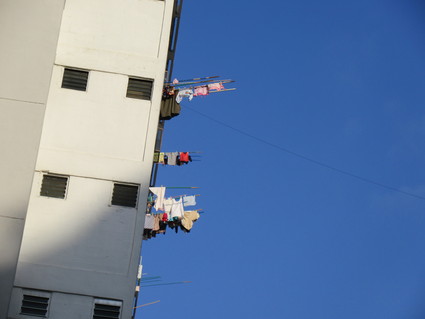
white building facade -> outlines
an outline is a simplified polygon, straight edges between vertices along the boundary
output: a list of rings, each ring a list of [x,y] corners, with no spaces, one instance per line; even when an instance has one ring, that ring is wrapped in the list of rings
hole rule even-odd
[[[0,90],[0,104],[2,112],[2,136],[0,141],[3,151],[10,151],[0,166],[6,175],[0,186],[11,188],[9,194],[0,199],[0,236],[5,259],[0,262],[0,318],[132,318],[134,297],[148,191],[151,175],[165,72],[171,61],[177,7],[182,8],[178,0],[74,0],[58,1],[0,0],[0,19],[4,24],[0,34],[11,47],[10,52],[0,54],[1,60],[10,74],[0,75],[0,84],[10,85],[10,90]],[[4,31],[13,27],[17,37],[33,43],[19,42]],[[13,67],[21,63],[16,59],[27,59],[19,74],[13,73]],[[30,15],[36,24],[21,26]],[[20,77],[28,74],[32,82],[21,83]],[[32,94],[27,97],[24,85]]]

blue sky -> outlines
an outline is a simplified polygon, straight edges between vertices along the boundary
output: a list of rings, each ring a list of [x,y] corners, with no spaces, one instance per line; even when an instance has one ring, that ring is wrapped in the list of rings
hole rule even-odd
[[[219,0],[212,2],[185,0],[173,76],[181,79],[217,75],[236,80],[237,91],[214,94],[182,103],[182,114],[166,123],[163,151],[203,150],[201,161],[182,167],[161,167],[156,185],[173,186],[200,186],[198,191],[170,191],[168,195],[199,194],[198,207],[206,210],[189,234],[168,232],[143,243],[144,272],[161,278],[163,283],[187,280],[190,284],[147,287],[142,289],[139,305],[161,299],[157,304],[140,308],[138,318],[215,318],[359,319],[423,319],[425,315],[425,199],[417,198],[348,176],[285,152],[289,150],[315,161],[380,184],[425,198],[425,102],[425,3],[413,0],[323,1],[278,1],[256,2]]]

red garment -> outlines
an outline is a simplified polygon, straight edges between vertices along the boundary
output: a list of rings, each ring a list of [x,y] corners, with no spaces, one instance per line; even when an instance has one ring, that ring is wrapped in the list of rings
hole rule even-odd
[[[163,213],[162,220],[164,222],[168,221],[168,214],[167,213]]]
[[[180,162],[185,162],[185,163],[189,162],[189,153],[187,152],[181,152],[180,155]]]

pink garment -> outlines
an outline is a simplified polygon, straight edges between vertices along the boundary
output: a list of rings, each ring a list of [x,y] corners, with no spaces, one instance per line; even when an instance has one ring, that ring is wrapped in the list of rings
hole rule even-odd
[[[195,88],[194,92],[194,96],[204,96],[209,94],[209,91],[207,86],[201,86],[203,87],[199,87]]]
[[[220,91],[224,89],[224,87],[222,83],[220,82],[218,83],[216,83],[208,84],[208,88],[209,90],[213,90]]]

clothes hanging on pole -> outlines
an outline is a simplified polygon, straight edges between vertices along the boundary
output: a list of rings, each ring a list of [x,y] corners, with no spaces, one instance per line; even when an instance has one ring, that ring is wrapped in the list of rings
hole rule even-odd
[[[157,163],[161,164],[165,164],[165,153],[161,152],[159,153],[158,154],[158,158]]]
[[[180,152],[178,160],[179,160],[180,164],[188,164],[189,160],[191,163],[192,159],[188,152]]]
[[[184,97],[187,97],[189,100],[190,102],[193,98],[194,94],[192,89],[181,89],[177,94],[176,99],[177,103],[180,103]]]
[[[179,115],[181,110],[181,108],[179,102],[175,99],[174,99],[173,95],[169,95],[171,96],[163,97],[163,98],[161,102],[160,115],[160,120],[169,120],[174,117]]]
[[[194,91],[194,96],[204,96],[209,94],[208,87],[206,86],[202,86],[200,87],[196,87]]]
[[[164,212],[168,214],[170,214],[173,203],[174,203],[172,198],[168,198],[164,200]]]
[[[150,187],[149,189],[153,194],[157,196],[154,207],[157,210],[164,210],[164,206],[165,194],[166,188],[161,186],[162,187]]]
[[[184,211],[182,198],[178,199],[180,200],[174,200],[173,198],[173,204],[171,208],[170,214],[170,218],[173,219],[176,217],[179,218],[183,217],[183,215]]]
[[[154,216],[154,224],[152,230],[158,232],[160,229],[160,223],[162,220],[163,214],[157,214],[155,215]]]
[[[194,195],[190,195],[192,196],[183,196],[183,204],[185,207],[190,206],[195,206],[196,204],[196,199]]]
[[[216,91],[220,91],[224,89],[224,87],[222,83],[220,82],[218,83],[216,83],[208,84],[208,88],[211,92],[213,90]]]
[[[170,153],[166,153],[167,157],[168,157],[167,164],[170,165],[177,165],[177,158],[179,154],[178,152],[168,152]]]
[[[196,211],[185,211],[183,217],[181,221],[181,225],[187,230],[189,231],[191,230],[193,226],[193,222],[197,220],[200,216],[198,212]]]
[[[144,229],[153,229],[154,225],[154,215],[150,214],[146,214],[145,217]]]

